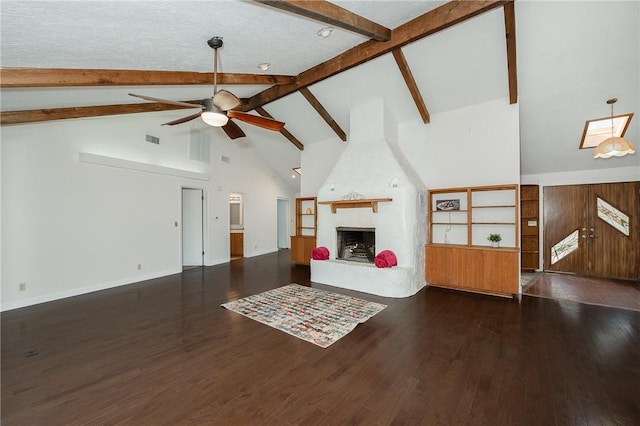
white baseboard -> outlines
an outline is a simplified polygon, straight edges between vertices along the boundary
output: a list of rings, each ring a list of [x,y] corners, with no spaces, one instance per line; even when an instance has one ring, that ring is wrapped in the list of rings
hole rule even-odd
[[[206,263],[205,262],[205,266],[213,266],[231,262],[229,257],[226,258],[216,259]]]
[[[130,277],[118,280],[67,290],[60,292],[4,303],[0,304],[0,312],[2,312],[29,306],[89,293],[139,282],[174,274],[181,273],[183,268],[177,268],[142,276]],[[254,257],[279,251],[275,248],[247,253],[244,257]],[[205,266],[212,266],[231,262],[229,257],[228,258],[215,259]]]
[[[252,251],[248,253],[245,253],[244,257],[254,257],[267,254],[273,253],[278,251],[278,248],[273,248],[269,249],[253,251]]]
[[[163,271],[142,276],[130,277],[122,279],[88,286],[40,296],[1,304],[0,308],[1,312],[20,308],[38,304],[80,295],[139,282],[174,274],[182,272],[182,268]]]

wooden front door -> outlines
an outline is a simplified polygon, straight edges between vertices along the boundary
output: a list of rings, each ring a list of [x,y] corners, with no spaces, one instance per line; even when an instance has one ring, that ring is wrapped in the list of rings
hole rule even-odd
[[[544,260],[545,270],[560,272],[571,272],[579,274],[588,274],[589,241],[584,238],[589,221],[586,207],[588,200],[588,186],[584,185],[543,187],[544,235]]]
[[[640,182],[576,185],[545,187],[543,192],[544,202],[544,260],[545,270],[603,277],[611,277],[629,279],[640,279],[640,235],[639,231],[640,199]]]
[[[640,233],[639,228],[640,222],[639,218],[640,212],[640,182],[629,182],[631,183],[601,184],[591,186],[589,205],[596,206],[594,213],[596,217],[592,222],[594,226],[594,237],[592,241],[593,253],[590,263],[591,276],[613,277],[633,279],[640,279]],[[600,217],[606,213],[608,208],[602,202],[607,203],[629,217],[629,223],[622,227],[619,223],[614,227]],[[597,206],[598,200],[602,200],[600,214]],[[629,235],[625,235],[626,228]]]

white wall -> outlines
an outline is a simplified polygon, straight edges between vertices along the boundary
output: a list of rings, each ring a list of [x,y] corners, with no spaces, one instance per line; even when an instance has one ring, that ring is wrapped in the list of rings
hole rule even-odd
[[[517,104],[510,105],[507,98],[497,100],[431,115],[431,124],[425,124],[419,120],[400,123],[398,131],[399,147],[418,174],[423,184],[429,188],[437,188],[519,183],[519,108]],[[304,148],[301,158],[303,169],[301,191],[302,195],[315,196],[343,150],[345,142],[331,140],[326,143],[316,143]]]
[[[519,109],[517,104],[511,106],[506,98],[431,115],[431,124],[425,124],[419,120],[400,123],[398,127],[398,143],[401,150],[413,167],[424,185],[431,188],[470,186],[515,183],[519,183]],[[330,143],[318,143],[306,147],[302,154],[303,172],[301,190],[304,194],[315,195],[344,149],[344,142],[326,141]]]
[[[229,210],[228,196],[230,188],[247,194],[245,237],[248,257],[277,250],[277,197],[294,199],[285,185],[253,152],[213,133],[211,165],[188,159],[189,126],[160,127],[167,117],[162,114],[141,114],[128,116],[63,121],[3,127],[1,144],[2,200],[2,310],[10,309],[174,273],[181,272],[180,233],[181,187],[202,188],[205,193],[205,265],[229,261]],[[83,152],[194,172],[184,177],[78,162],[79,155]],[[160,145],[144,142],[145,132],[161,138]],[[18,284],[26,282],[26,291],[18,292]],[[232,159],[229,164],[220,161],[222,154]]]
[[[289,192],[284,182],[256,156],[253,150],[244,144],[232,143],[228,140],[223,140],[214,144],[212,156],[213,173],[212,177],[210,206],[212,210],[210,217],[214,235],[219,239],[226,238],[226,243],[221,245],[218,241],[211,241],[212,263],[220,263],[228,260],[229,232],[229,205],[228,198],[230,192],[238,192],[243,194],[244,210],[244,256],[249,257],[277,251],[277,198],[295,199],[295,193]],[[229,164],[220,160],[223,156],[229,159]]]
[[[400,123],[397,130],[398,148],[411,165],[422,185],[421,190],[441,188],[507,184],[518,184],[520,180],[520,143],[519,104],[511,105],[506,97],[453,110],[432,114],[430,124],[425,124],[419,120]],[[341,151],[335,150],[323,151],[325,163],[319,164],[319,156],[310,156],[316,152],[306,151],[302,154],[303,165],[313,162],[312,182],[307,184],[308,175],[303,174],[302,188],[309,189],[313,187],[315,191],[324,171],[331,169]],[[330,263],[312,261],[312,278],[316,275],[327,284],[338,281],[332,276],[340,272],[331,269]],[[368,164],[373,164],[390,154],[382,150],[371,156],[366,156]],[[364,292],[372,284],[362,284],[352,279],[348,284]],[[426,230],[426,212],[423,212],[422,228]],[[511,244],[520,237],[513,234]],[[320,240],[322,230],[319,225],[318,235]],[[387,138],[396,139],[390,132]],[[320,196],[324,189],[320,186]],[[343,157],[336,161],[342,163]],[[355,216],[359,212],[350,212]]]
[[[432,115],[430,124],[426,125],[419,120],[403,123],[400,127],[400,146],[426,186],[431,189],[452,187],[503,184],[514,184],[519,182],[519,109],[517,104],[510,105],[507,98],[492,101]]]
[[[541,188],[545,186],[568,185],[620,182],[640,181],[640,167],[635,167],[615,167],[604,169],[585,170],[543,174],[529,175],[523,175],[521,178],[521,184],[539,184]],[[609,159],[613,167],[615,165],[616,157]]]
[[[333,138],[321,142],[305,145],[305,149],[301,154],[301,161],[302,173],[300,185],[300,197],[313,197],[317,196],[319,190],[332,170],[336,162],[346,147],[348,143],[338,138]]]

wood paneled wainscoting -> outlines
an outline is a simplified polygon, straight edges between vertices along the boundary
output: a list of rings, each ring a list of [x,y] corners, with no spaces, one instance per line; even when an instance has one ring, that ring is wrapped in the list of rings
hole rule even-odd
[[[243,231],[231,231],[230,236],[230,257],[242,257],[244,252],[243,250],[244,244]]]
[[[426,248],[427,269],[426,273],[431,286],[442,286],[466,290],[507,295],[511,296],[519,292],[518,268],[513,266],[518,265],[519,250],[512,248],[486,248],[482,247],[442,245],[430,244]]]
[[[311,255],[313,250],[316,246],[316,236],[291,236],[291,260],[295,263],[301,265],[309,265],[310,263]]]

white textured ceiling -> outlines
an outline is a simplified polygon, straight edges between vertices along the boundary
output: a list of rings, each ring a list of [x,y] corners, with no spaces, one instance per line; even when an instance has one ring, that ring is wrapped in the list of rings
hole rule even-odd
[[[362,36],[336,29],[329,39],[321,39],[315,33],[326,25],[283,12],[249,1],[44,1],[8,1],[2,0],[2,67],[74,67],[120,69],[211,71],[213,54],[206,41],[213,36],[223,36],[225,45],[221,52],[220,71],[232,73],[243,72],[258,73],[257,64],[265,62],[273,63],[269,73],[295,75],[366,40]],[[426,1],[348,1],[335,3],[391,28],[395,27],[441,3]]]
[[[325,25],[248,1],[0,1],[0,66],[7,67],[80,68],[199,71],[213,71],[213,51],[205,42],[214,35],[224,36],[224,46],[220,51],[219,71],[231,73],[264,73],[255,66],[264,62],[272,63],[270,74],[296,75],[367,40],[361,36],[337,28],[327,40],[315,35]],[[603,161],[591,159],[591,151],[577,151],[585,120],[609,115],[605,99],[617,96],[616,112],[636,112],[626,136],[639,146],[640,1],[529,1],[516,1],[519,100],[521,115],[522,174],[638,165],[640,155]],[[431,114],[508,96],[503,14],[500,8],[404,47],[403,51]],[[350,108],[373,98],[384,98],[400,122],[420,118],[392,56],[386,55],[311,86],[310,90],[348,134]],[[2,111],[140,102],[126,95],[131,92],[175,100],[197,99],[211,96],[211,86],[2,89]],[[336,136],[298,92],[264,106],[269,113],[287,123],[286,128],[306,145]],[[341,6],[391,29],[444,3],[431,1],[335,1]],[[281,135],[243,126],[248,136],[247,144],[254,147],[280,175],[289,177],[292,165],[299,165],[299,152]],[[247,97],[264,90],[266,86],[227,86],[238,97]],[[184,111],[165,112],[168,118],[184,116]]]

